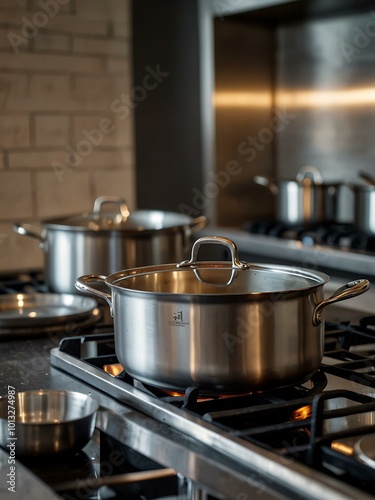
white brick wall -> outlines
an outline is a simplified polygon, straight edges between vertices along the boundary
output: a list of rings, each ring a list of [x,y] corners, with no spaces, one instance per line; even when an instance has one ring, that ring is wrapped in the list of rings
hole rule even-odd
[[[36,239],[16,235],[11,228],[14,222],[26,222],[36,224],[43,219],[91,210],[95,197],[105,194],[122,195],[133,209],[136,205],[135,194],[133,119],[131,111],[126,119],[121,120],[111,112],[111,103],[123,93],[129,94],[131,87],[131,29],[130,2],[126,0],[70,0],[59,6],[59,0],[54,0],[59,10],[53,16],[43,11],[40,0],[1,0],[0,5],[0,272],[43,267],[43,254]],[[96,129],[104,118],[112,120],[111,132],[103,134],[103,139],[97,143],[87,145],[82,131]],[[52,165],[53,161],[67,165],[69,148],[82,154],[78,165],[58,175]]]

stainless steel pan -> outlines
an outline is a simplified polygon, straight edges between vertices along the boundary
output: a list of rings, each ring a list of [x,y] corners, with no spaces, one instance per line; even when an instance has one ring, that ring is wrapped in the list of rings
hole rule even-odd
[[[78,278],[76,285],[79,290],[105,299],[110,306],[114,319],[116,353],[121,364],[133,377],[152,385],[180,390],[190,386],[199,386],[208,392],[232,392],[256,390],[287,385],[307,379],[316,371],[322,361],[324,341],[323,312],[327,305],[361,294],[370,287],[366,279],[351,282],[324,301],[323,287],[330,279],[325,273],[287,266],[257,265],[239,262],[235,243],[222,237],[203,237],[194,243],[190,260],[182,263],[129,269],[108,276],[88,275]],[[226,246],[231,254],[231,262],[197,262],[198,249],[204,244],[218,244]],[[109,287],[111,294],[97,288],[105,283]]]
[[[97,307],[98,303],[94,299],[71,294],[53,294],[43,293],[23,294],[9,294],[0,296],[0,328],[18,328],[61,325],[69,321],[81,321],[89,317]]]

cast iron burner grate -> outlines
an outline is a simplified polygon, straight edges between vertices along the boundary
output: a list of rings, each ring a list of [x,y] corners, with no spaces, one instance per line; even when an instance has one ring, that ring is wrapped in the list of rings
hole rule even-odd
[[[341,478],[352,484],[361,484],[362,489],[371,493],[375,485],[375,476],[372,469],[355,455],[355,444],[350,446],[344,441],[349,439],[355,443],[362,439],[373,438],[374,434],[375,399],[349,390],[332,390],[304,398],[265,405],[247,407],[236,410],[224,410],[208,413],[203,416],[204,420],[211,423],[234,436],[245,440],[279,454],[282,460],[289,461],[297,460],[314,468],[335,476],[339,474]],[[348,425],[352,418],[357,422],[357,426]]]
[[[44,282],[44,274],[40,271],[27,271],[19,273],[2,274],[0,278],[0,294],[29,293],[47,293],[48,289]]]
[[[306,245],[311,246],[315,244],[328,246],[343,249],[347,249],[360,250],[370,252],[375,252],[375,236],[357,230],[356,228],[349,224],[320,223],[307,226],[299,225],[288,225],[277,221],[261,220],[259,221],[250,221],[245,224],[244,230],[253,234],[266,235],[279,238],[296,240],[300,241]]]
[[[375,316],[368,316],[361,319],[358,325],[353,326],[348,323],[337,324],[333,323],[326,323],[325,330],[326,347],[325,352],[325,356],[331,360],[335,360],[334,364],[323,363],[322,368],[325,372],[365,386],[375,388]]]
[[[135,386],[152,394],[156,397],[179,408],[204,416],[205,414],[219,410],[233,410],[234,412],[248,406],[272,404],[282,401],[293,400],[300,397],[319,393],[323,391],[327,384],[327,380],[323,371],[319,370],[304,384],[298,384],[291,386],[264,391],[251,392],[242,394],[210,394],[202,393],[198,387],[191,386],[183,393],[159,389],[137,381],[133,382]],[[129,377],[124,371],[119,377]]]

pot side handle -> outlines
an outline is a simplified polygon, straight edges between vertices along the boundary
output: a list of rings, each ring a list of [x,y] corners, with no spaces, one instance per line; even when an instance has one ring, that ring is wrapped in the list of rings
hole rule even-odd
[[[269,189],[272,194],[277,195],[279,191],[279,188],[277,184],[269,178],[265,176],[264,176],[257,175],[253,177],[253,181],[257,184],[265,187]]]
[[[112,298],[111,294],[102,291],[94,287],[89,285],[89,283],[99,283],[103,284],[103,283],[107,286],[105,282],[107,277],[102,275],[85,275],[76,279],[75,286],[80,292],[96,296],[101,298],[105,300],[108,304],[110,308],[110,313],[113,318],[113,313]]]
[[[208,221],[207,217],[203,216],[200,216],[193,219],[190,225],[191,230],[194,232],[195,232],[205,227],[208,223]]]
[[[317,304],[313,312],[313,316],[312,320],[314,326],[318,326],[322,321],[322,312],[325,307],[331,304],[344,300],[358,296],[367,291],[370,287],[370,282],[366,279],[358,279],[360,280],[355,280],[348,283],[336,290],[332,296],[328,298]]]
[[[13,226],[13,230],[17,233],[21,235],[24,235],[33,237],[39,239],[44,244],[43,230],[42,228],[25,223],[22,224],[18,223],[14,223]]]

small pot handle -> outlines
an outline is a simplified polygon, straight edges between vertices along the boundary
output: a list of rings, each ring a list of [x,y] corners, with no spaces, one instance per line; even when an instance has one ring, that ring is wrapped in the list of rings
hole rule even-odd
[[[374,177],[366,172],[365,171],[362,171],[358,172],[359,177],[364,181],[367,186],[369,186],[374,187],[375,185],[375,177]]]
[[[241,270],[247,269],[251,266],[249,264],[239,261],[238,256],[238,250],[236,244],[231,240],[227,238],[219,236],[204,236],[195,241],[192,247],[190,260],[183,261],[178,264],[177,263],[177,267],[190,267],[194,269],[198,268],[199,263],[197,259],[199,248],[204,244],[209,244],[222,245],[228,248],[230,252],[231,256],[232,269]]]
[[[125,220],[129,217],[130,213],[128,206],[126,202],[123,198],[115,196],[109,195],[105,195],[97,198],[95,200],[93,208],[93,215],[99,217],[102,209],[102,205],[107,204],[114,204],[118,205],[119,211],[119,215],[121,215],[121,220]]]
[[[296,177],[297,182],[303,182],[305,179],[309,178],[312,180],[314,185],[319,185],[323,184],[323,179],[320,171],[317,167],[313,166],[304,166],[299,169],[299,170]]]
[[[25,224],[14,223],[13,228],[13,230],[17,233],[21,235],[24,235],[34,237],[44,242],[43,233],[43,229],[32,225],[31,224],[23,223]]]
[[[92,286],[88,285],[90,283],[102,283],[106,284],[105,281],[107,277],[102,275],[85,275],[76,279],[75,286],[79,291],[102,298],[107,302],[110,308],[110,313],[113,318],[113,311],[112,298],[111,294],[102,291]]]
[[[370,287],[370,282],[366,279],[358,279],[360,280],[355,280],[348,283],[336,290],[332,296],[328,298],[317,304],[313,312],[313,325],[318,326],[322,321],[322,312],[325,307],[329,305],[340,301],[358,296],[367,291]]]
[[[203,216],[199,216],[192,220],[190,227],[193,233],[203,228],[207,225],[208,221],[207,217]]]
[[[220,286],[226,286],[231,284],[233,280],[237,275],[237,271],[247,270],[251,264],[239,261],[238,256],[238,250],[236,244],[228,238],[216,236],[204,236],[195,241],[192,248],[190,260],[186,260],[176,265],[180,268],[187,267],[192,268],[198,280],[205,284]],[[199,274],[199,263],[197,259],[199,248],[204,244],[208,244],[223,245],[229,249],[231,256],[231,265],[232,271],[230,279],[224,283],[214,283],[208,282],[202,279]]]
[[[257,175],[253,177],[253,181],[257,184],[263,186],[267,188],[271,191],[271,193],[275,195],[279,193],[279,188],[276,183],[269,178],[265,176],[263,176]]]
[[[36,238],[40,240],[39,246],[40,248],[45,250],[46,252],[46,241],[44,235],[44,230],[40,227],[34,226],[30,224],[26,223],[21,224],[19,223],[14,223],[13,225],[13,229],[17,234],[22,235],[28,236]]]

